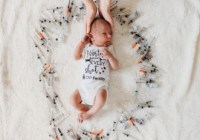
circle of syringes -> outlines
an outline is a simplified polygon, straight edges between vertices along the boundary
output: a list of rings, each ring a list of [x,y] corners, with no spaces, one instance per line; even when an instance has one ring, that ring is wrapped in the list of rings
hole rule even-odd
[[[112,127],[106,131],[103,129],[94,132],[81,128],[76,130],[72,127],[66,130],[63,129],[59,126],[67,119],[68,115],[63,107],[60,99],[58,94],[55,90],[54,82],[56,82],[57,75],[56,74],[56,65],[51,62],[51,57],[53,50],[58,44],[63,42],[65,35],[66,30],[71,22],[79,21],[82,20],[85,15],[86,8],[82,2],[80,6],[75,5],[74,1],[70,0],[67,14],[65,8],[61,6],[45,10],[39,20],[39,28],[35,28],[32,37],[33,42],[36,52],[37,58],[40,62],[42,67],[42,71],[39,76],[39,80],[43,85],[44,92],[49,104],[50,115],[49,122],[51,131],[49,133],[49,138],[55,140],[108,140],[111,135],[116,131],[122,133],[125,137],[129,137],[133,139],[138,139],[138,138],[128,133],[128,128],[133,127],[139,132],[138,126],[143,125],[152,117],[152,114],[147,114],[142,118],[138,118],[133,116],[133,111],[138,109],[151,108],[153,107],[151,99],[142,103],[138,103],[135,109],[130,111],[118,111],[119,117],[116,121],[113,121]],[[129,33],[133,41],[131,47],[134,51],[134,56],[136,56],[137,63],[136,76],[137,77],[136,82],[137,87],[145,86],[148,88],[157,88],[159,84],[155,81],[158,76],[159,70],[157,66],[149,62],[152,57],[151,51],[151,47],[154,37],[149,43],[144,36],[147,29],[146,27],[141,28],[138,26],[133,25],[133,23],[140,15],[138,11],[132,12],[131,11],[119,6],[119,2],[116,0],[114,0],[111,5],[111,13],[114,19],[117,21],[120,26],[127,26],[129,29]],[[139,88],[133,92],[136,99],[139,92]],[[98,4],[97,0],[94,2]]]

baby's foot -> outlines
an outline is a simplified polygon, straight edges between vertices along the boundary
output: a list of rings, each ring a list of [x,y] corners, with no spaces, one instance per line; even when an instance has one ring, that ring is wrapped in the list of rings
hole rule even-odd
[[[80,104],[78,109],[80,113],[86,112],[90,109],[89,106],[88,106],[85,104]]]
[[[82,120],[86,120],[93,116],[93,114],[92,114],[87,111],[88,112],[80,113],[78,115],[78,122],[81,123],[84,121]]]
[[[80,109],[80,113],[87,112],[89,109],[89,107],[85,106],[84,106]]]

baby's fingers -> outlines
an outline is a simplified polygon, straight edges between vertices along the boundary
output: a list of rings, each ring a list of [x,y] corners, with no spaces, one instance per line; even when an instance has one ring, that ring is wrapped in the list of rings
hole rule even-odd
[[[103,51],[102,49],[102,54],[105,55],[107,54],[107,50],[105,48]]]
[[[90,39],[88,35],[85,35],[84,37],[84,41],[88,41]]]
[[[89,43],[91,40],[89,34],[86,34],[83,38],[83,40],[85,43]]]

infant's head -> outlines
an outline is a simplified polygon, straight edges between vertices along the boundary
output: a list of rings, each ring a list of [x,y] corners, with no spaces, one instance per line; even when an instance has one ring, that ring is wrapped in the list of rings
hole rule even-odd
[[[107,46],[111,45],[112,36],[112,32],[110,24],[105,20],[101,18],[95,18],[92,23],[91,26],[91,32],[90,32],[92,44],[97,45],[95,46],[100,46],[109,47]]]

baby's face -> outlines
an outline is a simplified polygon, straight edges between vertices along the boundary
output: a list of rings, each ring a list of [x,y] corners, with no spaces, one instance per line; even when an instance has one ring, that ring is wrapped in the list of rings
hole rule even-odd
[[[95,27],[95,31],[91,31],[93,32],[91,33],[93,37],[92,42],[94,45],[107,47],[113,43],[111,43],[112,37],[112,31],[110,25],[107,23],[100,23],[96,29]]]

